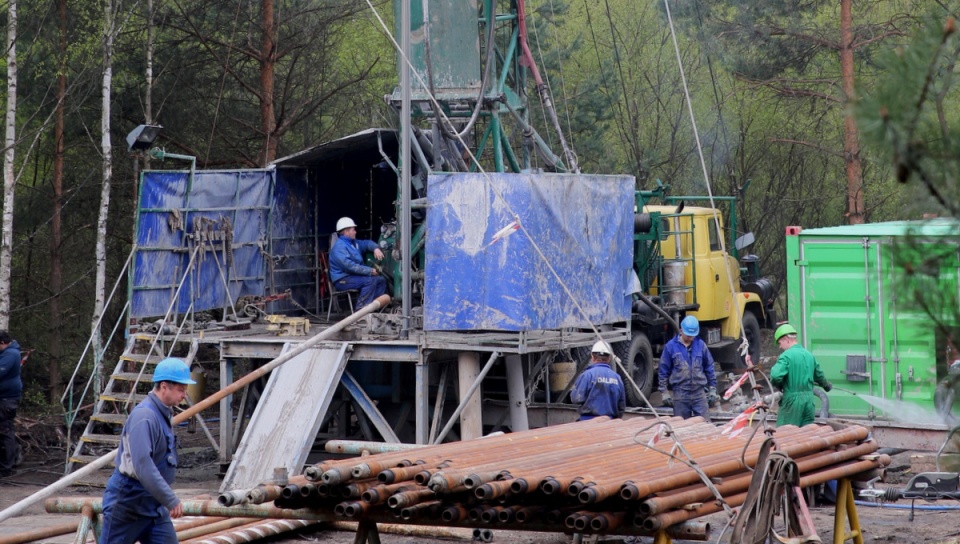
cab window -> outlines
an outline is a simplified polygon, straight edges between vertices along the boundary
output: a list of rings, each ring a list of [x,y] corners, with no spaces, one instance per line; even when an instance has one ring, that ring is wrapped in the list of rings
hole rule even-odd
[[[708,222],[709,242],[711,251],[720,251],[721,249],[720,239],[718,233],[715,220],[711,219]]]

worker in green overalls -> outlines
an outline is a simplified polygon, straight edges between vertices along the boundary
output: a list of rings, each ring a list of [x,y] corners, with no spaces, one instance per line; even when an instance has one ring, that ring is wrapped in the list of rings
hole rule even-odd
[[[775,339],[783,352],[772,369],[770,376],[772,384],[783,392],[776,425],[794,425],[800,427],[813,423],[815,418],[815,397],[813,391],[814,384],[819,385],[828,393],[832,388],[832,384],[826,379],[813,354],[797,343],[797,330],[789,324],[782,324],[775,332]]]

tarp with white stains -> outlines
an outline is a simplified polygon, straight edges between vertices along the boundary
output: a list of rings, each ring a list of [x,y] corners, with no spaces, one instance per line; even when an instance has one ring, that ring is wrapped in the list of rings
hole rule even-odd
[[[491,330],[522,331],[574,327],[627,321],[630,315],[629,281],[631,276],[635,180],[630,176],[571,175],[563,174],[440,174],[430,174],[427,218],[424,325],[425,330]],[[569,293],[561,285],[561,278]]]

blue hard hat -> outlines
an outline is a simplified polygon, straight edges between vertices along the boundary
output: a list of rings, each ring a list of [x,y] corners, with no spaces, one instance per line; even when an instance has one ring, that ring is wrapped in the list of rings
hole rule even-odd
[[[190,385],[197,383],[190,378],[190,370],[187,364],[183,360],[176,358],[166,358],[158,363],[153,374],[153,383],[164,381]]]
[[[682,333],[688,336],[698,336],[700,328],[699,326],[699,322],[696,317],[692,316],[686,316],[682,321],[680,326]]]

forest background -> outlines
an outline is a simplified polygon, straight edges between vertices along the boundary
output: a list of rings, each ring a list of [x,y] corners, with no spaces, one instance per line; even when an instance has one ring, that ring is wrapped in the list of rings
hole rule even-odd
[[[754,231],[763,270],[783,292],[785,225],[819,226],[918,218],[925,214],[956,216],[958,160],[956,65],[960,45],[952,22],[960,7],[940,0],[764,0],[682,0],[671,2],[669,15],[662,3],[631,0],[528,0],[525,6],[533,52],[552,93],[565,135],[576,151],[582,172],[634,174],[639,189],[652,189],[658,180],[672,187],[672,194],[706,194],[705,169],[715,195],[739,195],[740,232]],[[198,168],[258,168],[279,157],[371,127],[397,127],[397,117],[382,98],[397,85],[396,54],[373,9],[392,25],[393,7],[389,1],[311,0],[58,0],[8,3],[5,22],[7,30],[3,241],[0,253],[0,328],[7,327],[23,347],[36,349],[25,368],[25,407],[57,411],[65,383],[91,335],[91,320],[115,323],[124,302],[104,306],[103,288],[113,284],[131,248],[137,169],[159,166],[128,154],[124,137],[138,125],[156,123],[165,127],[157,144],[171,152],[196,156]],[[706,161],[700,163],[670,28],[671,17]],[[530,88],[533,123],[559,154],[558,139]]]

